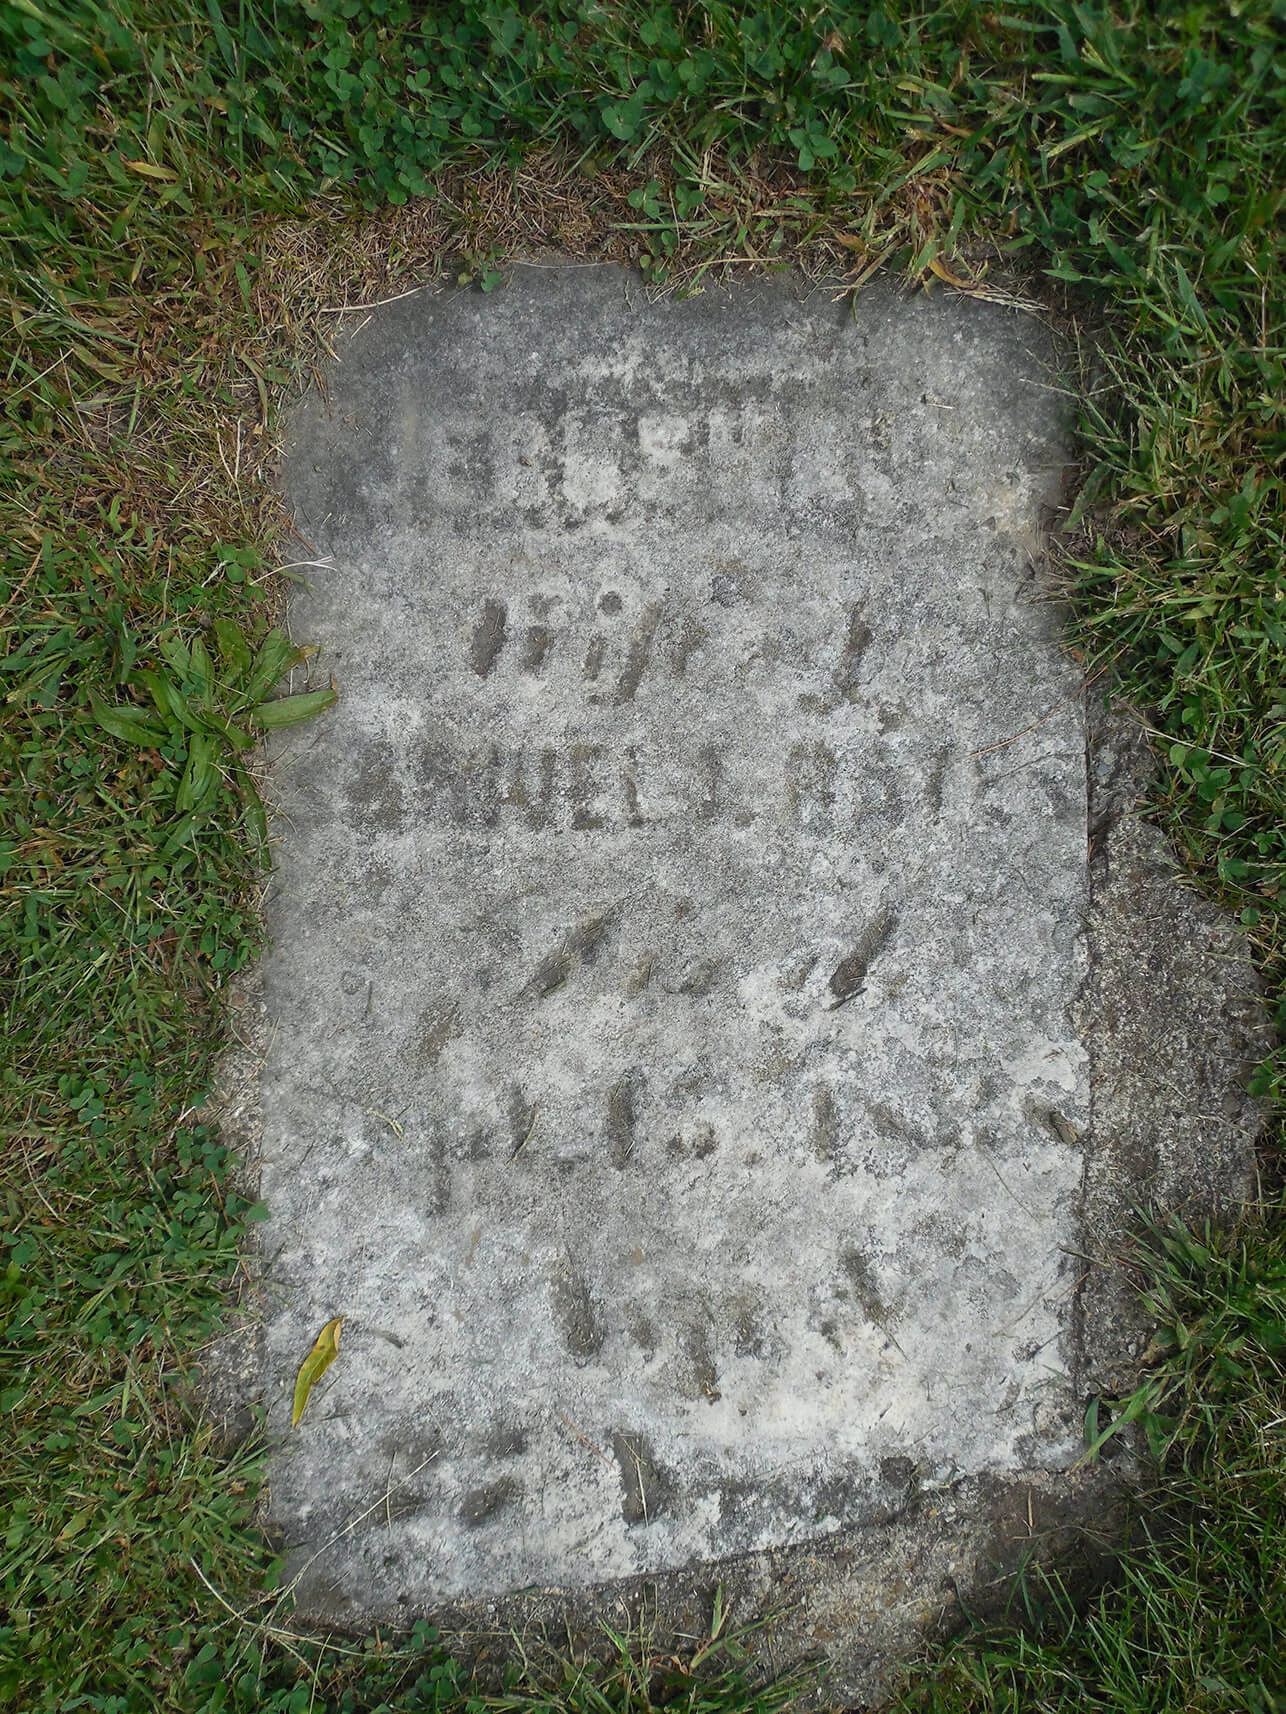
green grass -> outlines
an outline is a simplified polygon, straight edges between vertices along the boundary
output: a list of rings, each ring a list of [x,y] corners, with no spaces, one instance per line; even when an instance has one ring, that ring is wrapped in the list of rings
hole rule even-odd
[[[1160,1229],[1151,1248],[1149,1302],[1157,1321],[1158,1372],[1140,1392],[1144,1421],[1166,1448],[1145,1507],[1140,1509],[1121,1573],[1085,1607],[1073,1603],[1055,1578],[1032,1576],[1011,1598],[1010,1624],[966,1637],[911,1688],[899,1704],[905,1714],[941,1714],[961,1710],[1068,1711],[1233,1710],[1269,1714],[1286,1707],[1286,1665],[1280,1648],[1286,1587],[1286,1234],[1261,1220],[1240,1234],[1191,1232],[1175,1221]]]
[[[889,266],[916,278],[1022,277],[1066,323],[1099,330],[1098,372],[1081,410],[1085,487],[1064,541],[1086,667],[1110,664],[1159,734],[1158,813],[1200,877],[1252,935],[1277,1021],[1286,1024],[1286,687],[1283,185],[1286,179],[1286,7],[1279,1],[879,6],[450,3],[421,12],[400,0],[142,0],[110,6],[16,0],[0,9],[0,491],[3,1051],[2,1472],[0,1703],[25,1710],[462,1708],[469,1694],[425,1637],[329,1650],[292,1638],[259,1586],[272,1557],[253,1529],[254,1461],[221,1459],[192,1413],[187,1371],[233,1287],[247,1207],[199,1104],[210,1086],[223,984],[254,953],[262,831],[241,745],[285,655],[260,660],[282,589],[282,521],[265,483],[277,407],[316,349],[317,309],[435,269],[497,285],[506,256],[533,238],[636,261],[665,288],[688,287],[727,257]],[[1009,1629],[970,1638],[911,1693],[918,1707],[1276,1708],[1286,1704],[1282,1489],[1282,1226],[1267,1217],[1238,1236],[1162,1252],[1149,1271],[1173,1334],[1149,1401],[1180,1428],[1120,1576],[1086,1613],[1031,1581]],[[743,1679],[661,1669],[635,1641],[615,1671],[522,1679],[502,1705],[583,1709],[759,1707]],[[1260,1069],[1257,1088],[1281,1101],[1281,1056]]]

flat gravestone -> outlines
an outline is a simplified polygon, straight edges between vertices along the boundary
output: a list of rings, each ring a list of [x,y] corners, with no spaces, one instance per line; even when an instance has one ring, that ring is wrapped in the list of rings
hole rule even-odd
[[[1040,326],[991,308],[760,284],[659,305],[614,269],[527,268],[495,295],[428,290],[371,318],[294,418],[285,486],[317,563],[291,617],[341,691],[335,712],[284,741],[273,767],[280,839],[271,901],[262,1126],[267,1398],[284,1431],[296,1369],[326,1319],[345,1316],[341,1354],[273,1462],[270,1514],[291,1543],[304,1612],[354,1621],[549,1585],[568,1591],[822,1541],[894,1516],[909,1495],[1072,1466],[1084,1409],[1078,1311],[1092,1055],[1074,1008],[1087,974],[1087,773],[1082,685],[1030,580],[1041,503],[1057,496],[1068,456],[1066,410]]]

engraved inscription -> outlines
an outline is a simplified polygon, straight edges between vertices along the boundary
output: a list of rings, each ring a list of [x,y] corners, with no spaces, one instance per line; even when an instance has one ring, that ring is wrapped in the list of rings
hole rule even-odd
[[[649,663],[661,613],[661,605],[655,604],[644,611],[635,628],[615,695],[616,703],[628,702],[635,696]]]
[[[546,998],[564,985],[580,965],[593,960],[607,935],[617,914],[616,910],[608,910],[588,917],[561,936],[557,945],[540,963],[527,984],[524,993],[538,1000]]]
[[[822,839],[862,833],[905,807],[902,786],[877,738],[867,744],[860,773],[844,772],[832,747],[820,740],[793,744],[782,756],[764,756],[762,773],[747,793],[730,780],[724,747],[716,744],[574,742],[510,746],[491,741],[458,747],[438,738],[406,756],[400,776],[387,768],[385,793],[376,809],[357,778],[349,785],[349,798],[365,820],[394,833],[421,827],[561,829],[583,835],[700,822],[790,828],[799,838]],[[941,781],[930,775],[917,799],[930,818],[940,815]],[[972,800],[977,782],[966,782]]]
[[[626,1167],[634,1153],[636,1142],[636,1125],[640,1080],[640,1074],[635,1068],[619,1080],[608,1092],[606,1107],[606,1126],[610,1158],[613,1166],[620,1170]]]
[[[484,605],[482,614],[473,630],[471,648],[471,663],[476,674],[484,678],[490,674],[506,642],[507,611],[503,602],[490,598]]]
[[[853,949],[836,968],[831,976],[829,984],[834,1006],[841,1006],[863,990],[873,962],[885,949],[896,927],[896,912],[886,904],[876,914],[862,931]]]
[[[342,692],[326,722],[282,736],[280,866],[273,884],[272,1014],[280,1019],[265,1079],[265,1187],[281,1316],[269,1333],[287,1383],[316,1328],[341,1311],[353,1318],[352,1355],[326,1378],[336,1408],[309,1415],[272,1490],[293,1541],[329,1542],[317,1495],[359,1517],[433,1433],[414,1508],[334,1540],[324,1570],[346,1596],[352,1567],[374,1562],[416,1606],[539,1585],[584,1585],[809,1541],[888,1507],[892,1470],[915,1467],[926,1482],[1077,1455],[1078,1415],[1059,1329],[1076,1277],[1070,1221],[1088,1115],[1087,1075],[1066,1007],[1080,982],[1085,827],[1079,680],[1046,644],[1050,616],[1022,595],[1031,522],[1055,394],[1011,383],[984,341],[982,373],[1022,400],[1023,426],[997,432],[984,408],[938,409],[976,356],[954,333],[946,357],[887,343],[866,307],[764,291],[730,316],[717,293],[667,307],[605,294],[593,269],[558,272],[578,307],[574,336],[549,347],[564,302],[536,268],[489,298],[431,291],[391,308],[409,327],[371,378],[345,361],[335,380],[364,459],[359,477],[300,467],[318,559],[291,626],[321,643]]]
[[[848,626],[840,661],[835,674],[835,685],[840,694],[850,702],[858,700],[861,689],[860,671],[863,659],[872,641],[873,634],[864,617],[862,607],[855,603],[850,609]]]

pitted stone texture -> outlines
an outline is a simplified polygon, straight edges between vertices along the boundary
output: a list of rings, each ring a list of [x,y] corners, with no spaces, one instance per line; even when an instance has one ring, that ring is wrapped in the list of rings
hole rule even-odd
[[[325,1319],[347,1316],[342,1353],[273,1471],[272,1512],[331,1592],[394,1591],[404,1603],[605,1580],[810,1540],[884,1514],[907,1485],[1070,1464],[1079,1447],[1072,1304],[1089,1071],[1068,1010],[1083,980],[1087,877],[1084,745],[1077,675],[1057,647],[1052,610],[1028,598],[1028,550],[1066,458],[1060,395],[1044,382],[1038,329],[995,310],[865,295],[856,307],[775,284],[656,306],[613,270],[526,271],[502,294],[425,293],[371,320],[296,418],[287,484],[303,533],[328,559],[291,617],[342,687],[337,711],[287,741],[274,768],[281,835],[265,978],[276,1026],[264,1079],[263,1189],[274,1312],[265,1339],[282,1419],[296,1367]]]

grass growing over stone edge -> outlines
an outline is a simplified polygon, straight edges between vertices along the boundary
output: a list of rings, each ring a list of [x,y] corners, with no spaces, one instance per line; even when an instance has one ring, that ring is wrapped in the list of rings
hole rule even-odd
[[[427,1637],[322,1650],[281,1628],[255,1589],[271,1558],[253,1531],[254,1459],[222,1460],[192,1417],[185,1371],[236,1284],[238,1234],[262,1212],[236,1195],[219,1141],[202,1121],[224,982],[254,954],[261,856],[256,801],[219,726],[244,703],[248,650],[260,649],[300,544],[289,542],[269,488],[275,407],[312,361],[332,310],[443,272],[499,287],[507,255],[538,245],[637,262],[665,290],[699,285],[703,269],[797,259],[861,276],[880,263],[943,289],[990,290],[1015,274],[1070,326],[1084,312],[1108,329],[1082,416],[1086,481],[1066,538],[1086,667],[1108,664],[1155,722],[1163,767],[1157,808],[1199,875],[1247,925],[1283,1022],[1284,503],[1282,202],[1286,16],[1273,0],[1185,8],[1080,4],[798,7],[456,3],[418,24],[403,2],[19,4],[0,14],[0,222],[6,387],[0,424],[0,576],[4,583],[3,1082],[6,1325],[0,1350],[5,1542],[0,1554],[0,1702],[20,1709],[461,1708],[468,1698]],[[1201,1251],[1174,1233],[1147,1272],[1170,1330],[1150,1405],[1176,1439],[1123,1580],[1084,1617],[1030,1579],[1020,1628],[969,1641],[913,1692],[918,1707],[1274,1708],[1286,1688],[1266,1638],[1286,1633],[1281,1545],[1283,1239],[1267,1217]],[[504,1706],[749,1708],[753,1694],[736,1675],[714,1685],[638,1670],[636,1645],[618,1672],[517,1687]],[[167,708],[153,743],[105,730],[100,707]],[[1262,1093],[1281,1098],[1281,1060],[1260,1071]]]

